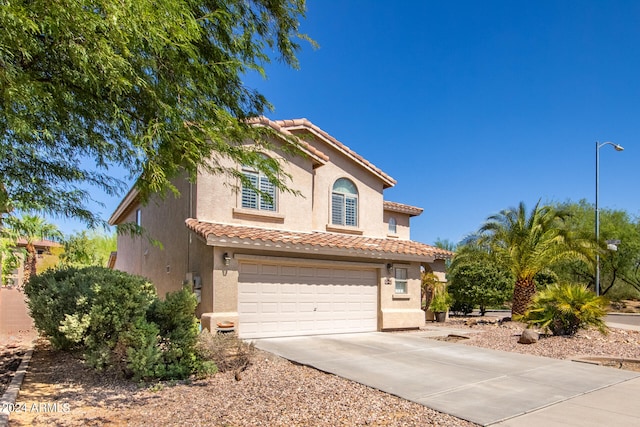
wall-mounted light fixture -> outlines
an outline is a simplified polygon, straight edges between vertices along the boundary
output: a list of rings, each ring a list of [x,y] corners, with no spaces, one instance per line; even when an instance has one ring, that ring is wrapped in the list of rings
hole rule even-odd
[[[387,271],[390,275],[392,272],[393,268],[393,264],[391,263],[387,263],[386,265]]]
[[[227,252],[225,252],[223,256],[224,264],[225,266],[229,266],[230,264],[231,258]]]

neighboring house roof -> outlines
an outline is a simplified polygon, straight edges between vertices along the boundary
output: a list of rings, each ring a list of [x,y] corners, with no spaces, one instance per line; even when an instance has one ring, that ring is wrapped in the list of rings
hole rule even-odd
[[[254,246],[276,250],[280,249],[289,251],[293,249],[307,251],[314,253],[323,252],[347,251],[352,256],[358,254],[363,256],[376,258],[417,259],[450,259],[455,253],[421,243],[408,240],[376,238],[349,235],[325,232],[299,232],[215,223],[205,222],[190,218],[185,221],[187,227],[206,240],[207,244],[225,244],[225,246],[248,247]]]
[[[416,216],[420,215],[423,211],[423,209],[418,207],[413,206],[399,203],[395,202],[385,201],[384,200],[383,205],[384,210],[406,214],[412,216]]]
[[[306,131],[314,135],[332,146],[380,178],[384,184],[384,188],[392,187],[396,184],[396,180],[387,174],[370,162],[358,154],[326,132],[305,118],[298,119],[282,120],[271,121],[283,129],[289,131]]]
[[[58,247],[62,246],[60,243],[45,239],[46,240],[40,240],[34,241],[32,242],[34,246],[34,247],[42,249],[48,249],[54,247]],[[28,241],[24,238],[18,238],[16,242],[16,246],[22,247],[26,247]]]

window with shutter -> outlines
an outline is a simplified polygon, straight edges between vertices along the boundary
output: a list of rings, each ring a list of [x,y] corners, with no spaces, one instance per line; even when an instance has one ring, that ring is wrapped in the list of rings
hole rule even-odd
[[[357,189],[353,182],[345,178],[339,178],[334,184],[332,192],[331,205],[331,223],[335,225],[358,227],[358,194]]]
[[[270,211],[276,211],[276,188],[274,184],[270,182],[268,178],[260,172],[248,167],[243,167],[243,175],[250,181],[251,186],[243,186],[242,191],[241,204],[242,208]]]

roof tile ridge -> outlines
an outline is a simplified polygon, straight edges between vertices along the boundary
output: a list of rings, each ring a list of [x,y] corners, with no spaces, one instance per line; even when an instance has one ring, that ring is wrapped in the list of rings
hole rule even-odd
[[[377,166],[365,158],[324,130],[306,118],[299,119],[281,120],[283,127],[304,126],[309,128],[318,133],[323,137],[327,139],[339,148],[343,150],[369,167],[379,174],[387,178],[390,182],[397,183],[395,179],[383,171]]]

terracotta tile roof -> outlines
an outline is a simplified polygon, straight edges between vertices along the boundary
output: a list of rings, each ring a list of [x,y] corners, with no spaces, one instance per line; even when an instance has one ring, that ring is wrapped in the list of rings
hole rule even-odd
[[[216,240],[222,243],[255,243],[292,249],[304,247],[354,251],[370,255],[382,254],[407,256],[419,258],[424,257],[436,259],[447,259],[453,256],[452,252],[414,241],[397,239],[374,238],[344,234],[324,232],[294,232],[285,230],[267,229],[254,227],[204,222],[191,218],[185,221],[187,227],[206,240]]]
[[[273,129],[285,135],[292,136],[296,136],[290,132],[286,129],[282,127],[279,123],[271,120],[263,116],[259,116],[249,120],[249,123],[262,125],[271,127]],[[328,156],[319,150],[309,144],[300,138],[301,148],[322,161],[326,162],[329,160]]]
[[[305,118],[299,118],[301,119],[278,120],[274,121],[275,124],[281,127],[281,129],[290,131],[299,130],[305,130],[310,131],[331,144],[340,151],[344,153],[378,176],[383,180],[385,188],[393,187],[397,181],[370,162],[358,154],[326,132]]]
[[[411,216],[416,216],[420,215],[424,210],[421,208],[399,203],[395,202],[385,201],[384,200],[383,205],[384,210],[395,212],[408,214]]]
[[[46,239],[42,240],[38,240],[32,242],[35,248],[44,248],[61,247],[62,245],[60,243]],[[16,240],[16,245],[20,247],[25,247],[27,244],[27,239],[21,237]]]

